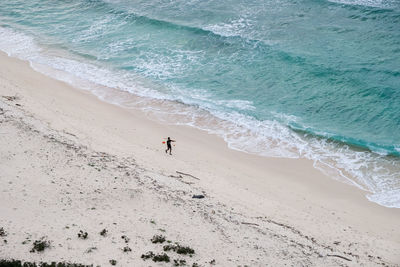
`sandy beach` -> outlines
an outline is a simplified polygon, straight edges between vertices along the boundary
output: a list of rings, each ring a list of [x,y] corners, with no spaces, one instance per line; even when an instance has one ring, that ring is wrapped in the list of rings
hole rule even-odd
[[[33,70],[28,63],[0,53],[0,226],[5,232],[0,238],[0,259],[14,259],[40,262],[63,261],[104,266],[111,266],[110,260],[116,260],[116,266],[170,266],[176,264],[211,266],[400,266],[400,210],[387,208],[368,201],[365,196],[367,192],[334,180],[314,168],[311,161],[299,159],[266,158],[229,149],[221,138],[187,126],[172,126],[150,119],[140,110],[123,108],[100,100],[89,92],[50,78]],[[169,242],[191,247],[195,254],[185,255],[172,250],[164,252],[162,247]],[[144,260],[140,256],[150,251],[156,254],[166,253],[170,258],[169,263]],[[42,239],[50,241],[50,247],[41,252],[31,252],[34,241]],[[166,154],[162,139],[168,136],[176,140],[172,156]],[[167,241],[155,244],[150,240],[156,235],[163,235]],[[78,237],[80,231],[89,233],[87,238]],[[200,194],[205,198],[192,198]]]

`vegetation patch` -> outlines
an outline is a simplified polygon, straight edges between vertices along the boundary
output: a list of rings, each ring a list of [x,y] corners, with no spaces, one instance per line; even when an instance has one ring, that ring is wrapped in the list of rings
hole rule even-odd
[[[109,260],[109,261],[111,265],[116,265],[117,263],[117,261],[113,259]]]
[[[32,253],[37,252],[41,252],[45,250],[45,249],[50,247],[51,242],[46,240],[43,238],[40,240],[38,240],[34,241],[33,246],[33,248],[29,251]]]
[[[0,237],[4,237],[8,235],[7,234],[3,227],[1,227],[0,230]]]
[[[131,240],[126,236],[125,235],[121,236],[122,240],[123,238],[126,244],[127,243]]]
[[[152,259],[155,262],[170,262],[170,257],[165,253],[156,255],[151,251],[150,251],[145,254],[142,254],[141,257],[144,260]]]
[[[186,264],[186,260],[182,259],[174,259],[174,266],[185,266]]]
[[[132,251],[130,247],[127,246],[123,248],[123,252],[131,252]]]
[[[183,254],[185,255],[190,254],[190,255],[195,253],[194,249],[193,249],[189,247],[185,247],[178,245],[178,247],[176,251],[179,254]]]
[[[159,254],[154,256],[152,260],[155,262],[170,262],[170,258],[167,254],[163,253],[164,254]]]
[[[42,263],[44,262],[39,263],[31,262],[23,262],[19,260],[16,260],[12,259],[10,260],[0,260],[0,267],[93,267],[93,265],[86,265],[74,263],[60,262]]]
[[[144,260],[151,259],[156,255],[151,251],[150,251],[146,253],[141,255],[141,258]]]
[[[174,251],[179,254],[187,255],[191,255],[195,253],[194,249],[191,248],[186,246],[182,246],[178,244],[175,244],[171,245],[165,245],[163,248],[164,251]]]
[[[77,235],[78,235],[78,238],[83,239],[87,239],[88,237],[88,233],[87,232],[83,232],[81,229]]]
[[[108,231],[109,230],[103,229],[100,233],[101,236],[105,237],[107,235]]]
[[[151,238],[151,242],[155,244],[156,243],[164,243],[166,239],[165,238],[164,236],[160,235],[154,235],[152,239]]]
[[[165,236],[161,235],[154,235],[151,239],[150,241],[154,244],[162,243],[166,242],[169,244],[164,245],[163,248],[164,252],[167,252],[172,251],[178,254],[183,255],[189,255],[191,258],[194,253],[195,253],[194,249],[191,248],[187,246],[183,246],[176,242],[173,244],[170,240],[166,240]],[[151,251],[149,251],[146,253],[141,255],[141,258],[144,260],[152,259],[155,262],[168,262],[172,261],[168,255],[165,253],[156,254]],[[188,264],[185,259],[173,259],[173,262],[172,262],[173,266],[185,266]],[[194,267],[199,266],[196,262],[195,264],[193,264]]]

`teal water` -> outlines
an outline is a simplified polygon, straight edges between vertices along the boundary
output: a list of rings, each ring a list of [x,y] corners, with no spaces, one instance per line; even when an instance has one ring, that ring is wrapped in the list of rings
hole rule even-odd
[[[272,156],[305,157],[315,160],[317,168],[325,165],[335,169],[339,176],[348,178],[361,187],[371,192],[370,200],[392,207],[400,206],[400,2],[393,0],[298,0],[266,0],[172,1],[152,0],[142,1],[128,0],[102,1],[66,0],[62,1],[40,0],[11,0],[0,2],[0,49],[17,56],[67,72],[83,79],[148,97],[178,101],[200,109],[231,123],[226,130],[230,133],[221,133],[232,148]]]

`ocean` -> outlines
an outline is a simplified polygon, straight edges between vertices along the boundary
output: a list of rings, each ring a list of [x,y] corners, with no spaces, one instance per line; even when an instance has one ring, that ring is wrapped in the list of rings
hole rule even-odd
[[[191,125],[222,137],[230,148],[268,157],[305,158],[314,161],[314,166],[333,178],[366,190],[368,199],[381,205],[400,209],[400,0],[176,0],[8,0],[0,2],[0,49],[10,55],[29,61],[34,69],[83,89],[91,91],[104,101],[147,111],[164,123]],[[136,96],[141,101],[127,101],[126,95]],[[125,93],[113,95],[107,88]]]

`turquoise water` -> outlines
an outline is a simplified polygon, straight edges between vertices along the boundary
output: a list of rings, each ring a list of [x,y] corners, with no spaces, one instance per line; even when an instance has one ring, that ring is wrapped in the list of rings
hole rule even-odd
[[[232,148],[268,156],[305,157],[314,160],[317,167],[334,169],[336,174],[371,192],[369,199],[392,208],[400,206],[400,2],[395,0],[298,0],[242,1],[238,0],[200,1],[123,0],[105,1],[66,0],[62,1],[38,0],[10,0],[0,2],[0,48],[10,54],[57,69],[93,82],[148,97],[177,101],[193,106],[193,112],[204,110],[230,124],[219,129],[212,125],[201,127],[223,136]]]

